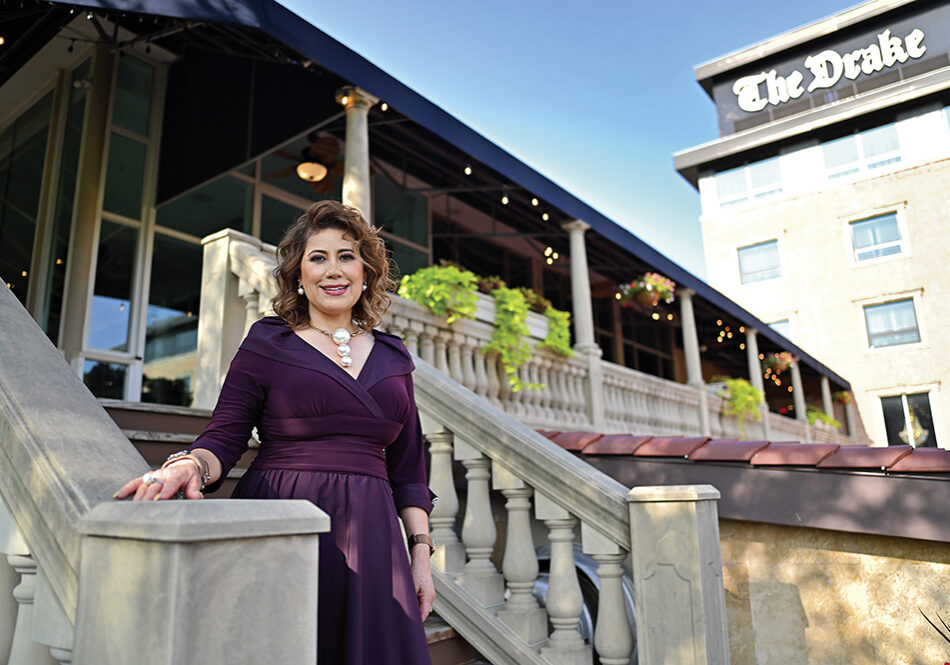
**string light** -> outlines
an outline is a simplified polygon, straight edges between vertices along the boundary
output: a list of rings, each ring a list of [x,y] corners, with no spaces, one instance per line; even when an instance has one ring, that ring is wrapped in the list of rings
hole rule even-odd
[[[552,258],[548,257],[546,260],[546,262],[548,265],[552,265],[554,261]]]
[[[620,292],[616,292],[618,293],[615,293],[615,299],[617,300],[621,300],[622,298],[622,296]]]
[[[24,271],[21,271],[21,276],[23,277],[27,277],[28,273],[26,270],[22,270]]]
[[[745,328],[744,326],[740,326],[739,331],[741,333],[745,333]]]
[[[722,326],[723,323],[721,319],[719,320],[717,320],[716,325],[718,326]]]
[[[509,198],[507,195],[503,195],[501,198],[501,202],[503,205],[507,205],[509,202]]]
[[[545,257],[550,257],[553,252],[553,248],[549,246],[545,249],[544,253]]]
[[[3,45],[5,42],[5,38],[2,36],[0,36],[0,45]]]
[[[64,262],[63,261],[61,258],[57,258],[55,262],[57,266],[58,265],[60,265]]]
[[[386,112],[388,109],[389,108],[388,103],[384,102],[382,104],[381,102],[380,109],[381,111]]]
[[[550,257],[554,259],[554,260],[558,260],[559,259],[559,255],[558,252],[553,252],[552,256]]]
[[[764,360],[765,357],[764,354],[760,353],[759,355],[759,359],[762,360]]]
[[[788,385],[787,390],[789,393],[793,392],[793,386],[789,386]]]
[[[531,205],[534,206],[538,206],[539,204],[539,200],[535,197],[531,199]]]
[[[547,221],[550,219],[549,214],[545,212],[541,216],[543,221]]]
[[[744,350],[745,348],[745,344],[741,342],[739,346],[740,350]]]
[[[659,320],[660,317],[659,313],[655,312],[653,312],[652,315],[653,320]]]
[[[469,177],[472,173],[472,169],[470,165],[466,165],[464,169],[464,174]]]
[[[345,105],[344,106],[348,103],[349,99],[347,95],[346,97],[345,95],[341,97],[340,101],[341,105]]]
[[[672,321],[674,319],[674,315],[672,313],[668,313],[667,315],[667,319],[668,321]]]

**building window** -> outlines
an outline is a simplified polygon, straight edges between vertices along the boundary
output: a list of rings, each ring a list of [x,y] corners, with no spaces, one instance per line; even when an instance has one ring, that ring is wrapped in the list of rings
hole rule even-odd
[[[919,342],[920,338],[915,311],[913,299],[909,298],[880,304],[864,306],[864,310],[870,348],[875,348]]]
[[[715,176],[718,198],[720,207],[726,207],[745,203],[774,196],[782,192],[782,178],[779,157],[770,159],[720,173]]]
[[[938,447],[928,393],[916,393],[882,397],[881,399],[888,445],[905,445],[909,444],[918,447]]]
[[[828,178],[835,178],[855,174],[900,162],[900,146],[896,127],[894,123],[822,144]]]
[[[777,241],[772,240],[765,242],[739,248],[738,253],[741,281],[744,284],[781,277],[781,273]]]
[[[851,232],[855,261],[862,261],[902,253],[902,239],[896,212],[884,215],[849,223]]]
[[[789,319],[783,319],[766,324],[787,339],[790,339],[791,333],[790,323]]]

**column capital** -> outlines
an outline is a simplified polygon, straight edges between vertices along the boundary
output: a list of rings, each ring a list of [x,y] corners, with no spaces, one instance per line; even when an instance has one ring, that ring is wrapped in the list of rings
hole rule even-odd
[[[696,292],[692,289],[683,287],[676,292],[679,297],[690,299]]]
[[[344,86],[335,93],[335,100],[342,105],[348,110],[352,108],[367,110],[378,102],[379,98],[356,86]]]
[[[576,219],[566,222],[561,225],[561,228],[569,232],[578,232],[582,233],[591,228],[590,225],[583,221],[578,219]]]

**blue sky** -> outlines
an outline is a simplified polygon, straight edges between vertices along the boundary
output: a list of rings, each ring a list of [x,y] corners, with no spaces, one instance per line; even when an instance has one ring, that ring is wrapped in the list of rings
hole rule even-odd
[[[359,2],[312,0],[279,0],[285,5],[616,221],[695,274],[705,278],[697,192],[672,169],[672,153],[718,137],[714,105],[695,80],[693,66],[856,5],[848,0],[799,0],[794,3],[765,3],[748,0],[646,2],[639,0],[590,2],[485,0],[480,2],[363,0]]]

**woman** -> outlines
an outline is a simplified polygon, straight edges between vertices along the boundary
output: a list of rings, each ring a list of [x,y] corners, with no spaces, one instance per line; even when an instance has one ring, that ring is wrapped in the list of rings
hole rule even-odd
[[[200,499],[205,482],[212,491],[246,450],[252,428],[256,426],[261,444],[258,455],[235,489],[235,498],[309,499],[331,516],[331,532],[320,536],[319,568],[318,662],[329,664],[417,665],[430,663],[423,625],[435,595],[430,570],[431,539],[426,535],[433,497],[425,480],[423,439],[413,395],[411,357],[398,337],[373,330],[390,304],[387,293],[393,286],[383,241],[356,209],[326,200],[311,206],[288,231],[278,248],[276,314],[254,323],[231,365],[210,423],[191,448],[171,456],[160,470],[130,481],[115,496],[140,500],[172,499],[181,490],[186,498]],[[397,510],[410,537],[411,565],[396,518]]]

